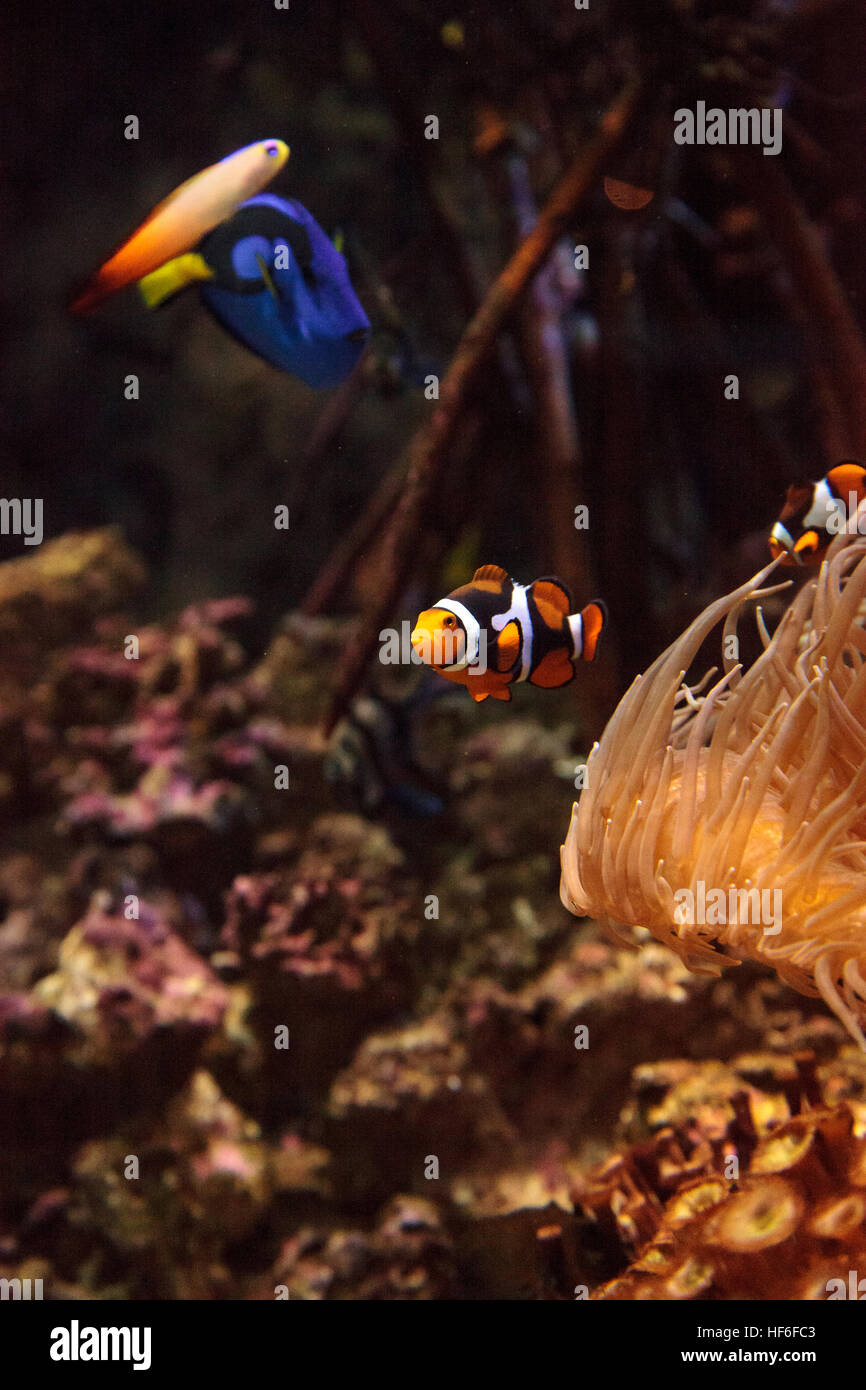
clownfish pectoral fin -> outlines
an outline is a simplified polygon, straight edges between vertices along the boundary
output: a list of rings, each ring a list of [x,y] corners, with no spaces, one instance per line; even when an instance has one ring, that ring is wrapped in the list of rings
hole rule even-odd
[[[535,581],[531,587],[533,596],[537,601],[548,605],[564,617],[568,616],[571,606],[571,596],[561,582],[554,578],[546,577]]]
[[[483,693],[478,693],[470,689],[470,694],[475,702],[481,702],[489,698],[487,691]]]
[[[482,583],[486,581],[497,584],[505,584],[508,580],[508,576],[506,571],[499,566],[490,564],[481,567],[476,570],[471,581],[474,584]]]
[[[258,253],[255,258],[260,269],[264,283],[269,293],[276,304],[279,305],[280,301],[278,292],[269,268],[263,256]]]
[[[530,676],[530,683],[543,688],[555,688],[566,684],[572,680],[575,674],[571,659],[563,648],[548,652]]]
[[[193,252],[176,257],[141,279],[138,283],[139,291],[146,306],[151,309],[156,308],[191,284],[212,279],[213,273],[199,253]]]
[[[607,620],[607,608],[601,600],[595,600],[581,610],[583,641],[581,655],[584,660],[592,661],[596,654],[598,641]]]
[[[521,648],[521,635],[519,627],[515,621],[510,621],[499,635],[496,644],[496,669],[501,673],[510,670],[516,663],[519,657]]]
[[[512,697],[510,689],[506,688],[496,689],[490,692],[492,698],[501,701],[510,702]]]
[[[819,536],[815,530],[808,530],[801,535],[794,544],[793,553],[795,562],[801,563],[817,559],[821,548]]]

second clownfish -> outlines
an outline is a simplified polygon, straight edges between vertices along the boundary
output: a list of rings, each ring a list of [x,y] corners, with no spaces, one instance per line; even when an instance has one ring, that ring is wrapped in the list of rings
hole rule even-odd
[[[476,702],[491,698],[504,701],[511,700],[510,685],[523,680],[544,688],[562,687],[574,678],[576,660],[593,661],[607,614],[601,601],[590,602],[580,613],[570,614],[571,596],[558,579],[542,578],[527,586],[514,582],[500,566],[486,565],[476,571],[471,582],[459,588],[419,615],[410,640],[420,659],[448,680],[465,685]]]
[[[785,504],[770,534],[769,547],[774,558],[784,557],[783,564],[813,565],[820,563],[835,535],[846,528],[848,520],[855,514],[860,503],[866,499],[866,469],[855,461],[845,460],[829,471],[824,478],[813,484],[795,484],[788,488]]]

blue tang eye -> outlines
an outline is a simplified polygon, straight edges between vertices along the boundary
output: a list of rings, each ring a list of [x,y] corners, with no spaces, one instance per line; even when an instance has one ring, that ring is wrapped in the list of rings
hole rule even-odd
[[[273,264],[273,249],[271,244],[264,236],[249,236],[238,241],[232,249],[231,260],[233,270],[243,280],[260,282],[262,277],[258,257],[262,257],[269,266]]]

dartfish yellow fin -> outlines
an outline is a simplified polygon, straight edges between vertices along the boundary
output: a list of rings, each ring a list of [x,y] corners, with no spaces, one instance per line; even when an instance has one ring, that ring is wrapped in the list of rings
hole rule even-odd
[[[213,273],[199,253],[191,252],[172,259],[139,281],[138,287],[145,304],[149,308],[157,307],[192,283],[213,279]]]

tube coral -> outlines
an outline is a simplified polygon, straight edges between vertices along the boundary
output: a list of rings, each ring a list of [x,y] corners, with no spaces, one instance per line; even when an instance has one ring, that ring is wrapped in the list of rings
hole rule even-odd
[[[562,901],[573,912],[646,929],[675,950],[690,968],[714,973],[747,957],[775,968],[782,979],[805,994],[820,994],[865,1050],[866,1008],[866,630],[861,609],[866,599],[866,540],[852,529],[836,538],[817,577],[799,591],[771,637],[759,608],[756,617],[764,651],[746,672],[735,659],[737,618],[744,605],[776,590],[762,588],[774,565],[708,607],[626,692],[587,763],[586,781],[562,850]],[[704,640],[721,621],[724,675],[707,691],[716,669],[692,688],[683,681]]]

